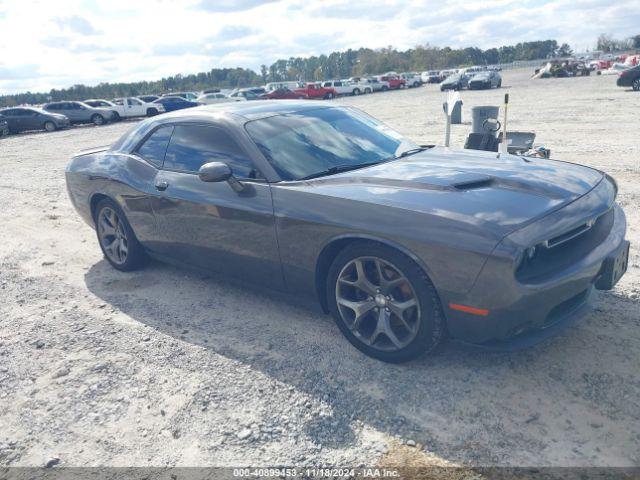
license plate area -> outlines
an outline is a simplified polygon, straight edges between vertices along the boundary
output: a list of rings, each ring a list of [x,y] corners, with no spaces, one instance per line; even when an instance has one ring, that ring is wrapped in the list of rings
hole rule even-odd
[[[630,243],[626,240],[623,248],[621,248],[617,256],[608,258],[603,262],[603,266],[599,277],[595,284],[595,288],[601,290],[611,290],[627,270]]]

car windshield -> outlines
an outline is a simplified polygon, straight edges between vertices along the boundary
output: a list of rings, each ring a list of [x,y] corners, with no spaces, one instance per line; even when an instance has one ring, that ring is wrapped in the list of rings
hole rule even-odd
[[[355,109],[339,108],[318,108],[251,121],[246,124],[246,130],[282,179],[287,180],[296,180],[320,175],[325,171],[327,175],[358,166],[378,163],[398,157],[403,153],[420,147],[382,123]]]

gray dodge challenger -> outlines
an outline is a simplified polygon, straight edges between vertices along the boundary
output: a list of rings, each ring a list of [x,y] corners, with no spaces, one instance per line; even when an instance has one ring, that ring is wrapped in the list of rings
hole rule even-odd
[[[80,216],[96,230],[98,242],[107,261],[121,272],[141,268],[149,257],[211,271],[314,299],[333,317],[349,342],[368,355],[389,362],[407,361],[434,349],[445,337],[491,349],[507,350],[529,346],[558,332],[586,312],[593,289],[610,290],[626,271],[629,251],[625,215],[616,202],[617,182],[599,170],[565,162],[467,150],[458,151],[419,145],[357,109],[296,101],[260,101],[201,107],[158,116],[139,123],[111,146],[78,153],[65,171],[69,195]]]

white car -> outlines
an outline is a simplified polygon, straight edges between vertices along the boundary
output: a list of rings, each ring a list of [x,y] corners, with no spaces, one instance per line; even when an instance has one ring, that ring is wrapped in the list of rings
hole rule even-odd
[[[621,72],[629,68],[629,67],[621,63],[614,63],[610,68],[603,70],[600,71],[601,75],[617,75]]]
[[[114,111],[118,118],[127,118],[149,116],[154,116],[165,111],[163,104],[147,103],[136,97],[125,97],[110,101],[99,99],[92,99],[85,102],[94,107],[104,107]]]
[[[345,95],[358,95],[354,91],[354,87],[350,85],[348,81],[333,80],[331,81],[326,81],[322,82],[322,86],[326,88],[333,88],[338,96]]]
[[[235,99],[233,99],[222,93],[212,93],[204,94],[198,97],[195,101],[199,103],[206,104],[228,103],[229,102],[238,101]]]
[[[422,79],[419,73],[412,72],[404,72],[400,74],[401,78],[405,79],[407,87],[412,88],[418,87],[422,85]]]

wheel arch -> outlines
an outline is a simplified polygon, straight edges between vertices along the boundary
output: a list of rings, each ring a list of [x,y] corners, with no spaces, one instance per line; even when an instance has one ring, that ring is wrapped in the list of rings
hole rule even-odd
[[[324,313],[329,313],[327,302],[326,279],[330,267],[333,261],[341,251],[349,245],[359,241],[368,241],[375,242],[398,251],[413,260],[425,273],[436,289],[433,279],[432,273],[426,264],[416,255],[410,250],[404,246],[391,240],[370,235],[362,234],[347,234],[334,237],[325,242],[317,258],[315,268],[315,286],[317,298]]]
[[[91,195],[90,200],[90,210],[91,216],[95,225],[96,212],[96,208],[99,202],[105,199],[109,199],[119,205],[116,199],[102,192],[96,192]]]

